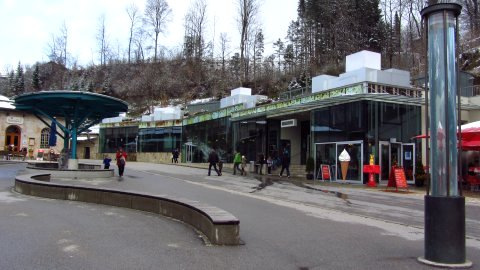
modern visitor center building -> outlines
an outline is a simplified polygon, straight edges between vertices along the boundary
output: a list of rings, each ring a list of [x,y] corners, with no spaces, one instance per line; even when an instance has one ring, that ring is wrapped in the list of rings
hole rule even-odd
[[[426,166],[423,141],[412,138],[424,133],[425,93],[423,89],[412,86],[409,72],[396,69],[381,70],[380,54],[367,51],[362,51],[346,57],[346,71],[338,76],[321,75],[313,78],[309,93],[265,103],[266,96],[252,95],[249,88],[239,88],[232,90],[232,95],[219,101],[187,105],[184,111],[177,108],[166,111],[159,110],[154,114],[135,120],[121,118],[105,119],[100,126],[99,153],[112,153],[120,146],[126,148],[137,161],[170,162],[172,149],[180,149],[182,162],[205,163],[209,152],[214,147],[224,161],[230,164],[236,151],[241,152],[250,161],[257,161],[260,155],[276,159],[284,149],[288,149],[292,166],[305,165],[309,156],[315,160],[315,179],[322,179],[319,167],[328,165],[332,181],[343,181],[353,183],[365,183],[368,177],[363,173],[363,165],[369,164],[372,154],[375,164],[380,166],[379,182],[386,185],[392,165],[398,165],[404,168],[408,184],[414,184],[415,161],[420,161]],[[462,97],[462,121],[467,122],[480,120],[480,104],[472,94]],[[345,149],[350,157],[346,177],[341,174],[339,156]]]

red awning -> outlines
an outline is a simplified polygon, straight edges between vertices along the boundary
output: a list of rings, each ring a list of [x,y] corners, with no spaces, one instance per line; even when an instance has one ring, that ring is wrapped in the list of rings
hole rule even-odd
[[[478,122],[474,122],[463,125],[461,129],[462,150],[468,151],[469,150],[480,151],[480,121],[476,121]],[[425,134],[421,134],[414,137],[411,139],[423,139],[428,138],[431,136]]]

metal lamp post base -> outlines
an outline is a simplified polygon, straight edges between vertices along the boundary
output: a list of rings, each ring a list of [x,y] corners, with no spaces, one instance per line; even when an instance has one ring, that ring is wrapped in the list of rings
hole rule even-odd
[[[472,262],[466,260],[465,229],[465,197],[447,197],[425,196],[425,256],[418,258],[420,262],[431,265],[455,268],[466,267],[472,266]]]

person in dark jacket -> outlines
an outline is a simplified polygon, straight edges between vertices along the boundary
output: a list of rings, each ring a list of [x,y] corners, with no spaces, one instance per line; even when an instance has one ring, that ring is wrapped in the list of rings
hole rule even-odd
[[[178,149],[174,149],[172,152],[172,163],[178,163],[179,151]]]
[[[290,156],[288,152],[289,151],[285,149],[282,154],[281,159],[281,163],[282,167],[279,176],[282,177],[283,171],[286,170],[287,176],[288,177],[290,177],[290,173],[289,169],[290,163]]]
[[[262,170],[263,172],[263,167],[265,163],[265,157],[263,153],[261,153],[258,155],[258,159],[257,164],[259,165],[258,170],[258,174],[262,175],[263,174]]]
[[[209,154],[208,160],[209,164],[208,175],[209,177],[211,175],[211,171],[212,165],[214,169],[218,176],[222,175],[221,174],[218,170],[216,165],[219,161],[219,157],[215,150],[213,148]]]

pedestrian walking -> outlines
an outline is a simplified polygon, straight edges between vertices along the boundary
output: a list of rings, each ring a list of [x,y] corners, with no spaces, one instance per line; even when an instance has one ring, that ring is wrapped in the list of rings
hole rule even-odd
[[[267,167],[267,171],[268,175],[271,175],[271,171],[273,166],[273,161],[271,157],[272,156],[268,156],[267,161],[266,159]]]
[[[219,157],[215,150],[213,148],[209,154],[208,160],[209,164],[208,175],[209,177],[211,175],[211,171],[212,165],[214,169],[218,176],[222,175],[221,174],[218,170],[216,165],[219,161]]]
[[[242,155],[237,151],[234,157],[233,163],[234,163],[233,171],[233,175],[237,175],[236,174],[237,169],[240,173],[241,171],[240,167],[239,167],[242,161]]]
[[[222,173],[223,167],[223,162],[221,158],[220,158],[218,162],[218,170],[221,176]]]
[[[107,155],[105,155],[103,160],[104,168],[105,169],[109,169],[110,167],[110,163],[112,159]]]
[[[285,149],[282,154],[281,159],[281,163],[282,167],[279,175],[281,178],[284,171],[285,169],[288,177],[290,177],[289,164],[290,166],[290,157],[288,151]]]
[[[174,149],[172,152],[172,163],[178,163],[179,151],[178,149]]]
[[[120,147],[117,152],[116,154],[116,158],[117,164],[119,171],[119,176],[121,177],[123,176],[126,163],[127,153],[123,151],[123,149],[124,148]]]
[[[243,155],[242,154],[241,161],[241,175],[245,175],[245,176],[247,175],[246,170],[247,160],[245,156]]]
[[[257,162],[259,165],[258,173],[261,175],[263,174],[263,167],[265,163],[265,158],[263,153],[260,153],[258,156],[258,160]]]

